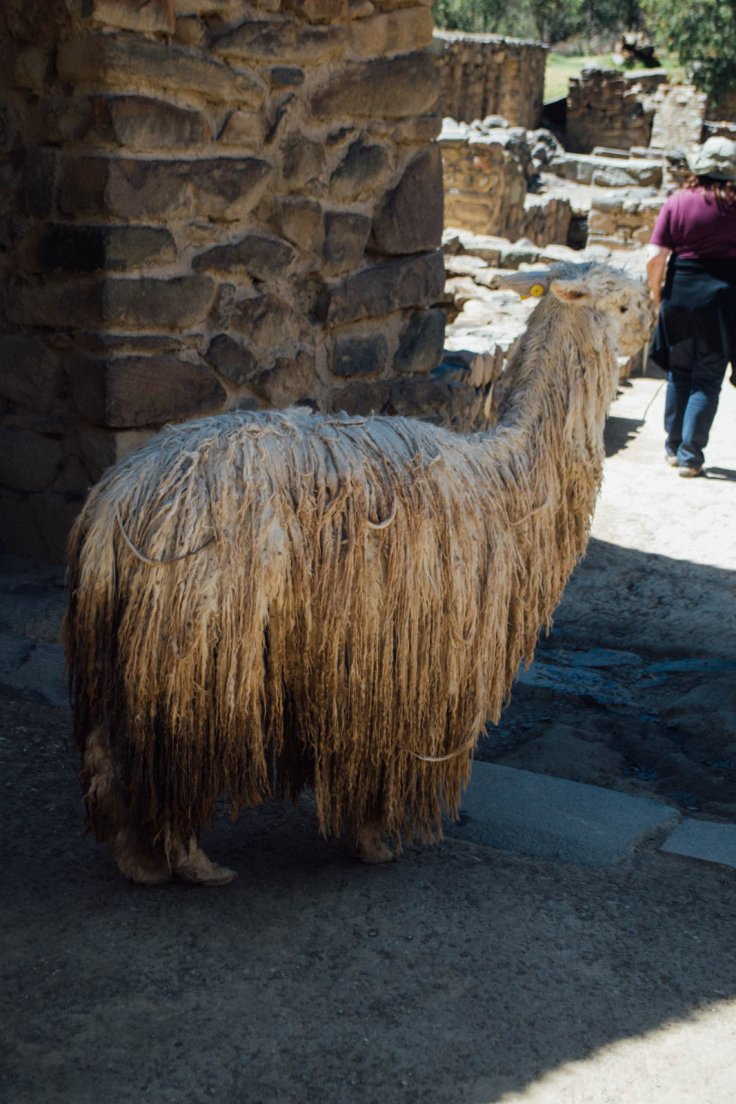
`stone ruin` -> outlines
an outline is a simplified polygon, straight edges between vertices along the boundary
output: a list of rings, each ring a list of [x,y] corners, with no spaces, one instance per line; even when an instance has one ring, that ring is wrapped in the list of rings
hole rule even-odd
[[[323,409],[412,410],[412,382],[440,360],[443,344],[442,198],[437,77],[430,50],[433,23],[427,4],[391,0],[146,0],[6,0],[0,18],[2,68],[0,108],[0,254],[5,280],[0,358],[0,496],[5,544],[13,550],[56,560],[84,494],[105,468],[167,422],[241,407],[280,406],[304,400]]]
[[[559,144],[547,130],[528,131],[521,127],[510,127],[502,117],[492,116],[465,126],[446,118],[439,140],[443,163],[445,196],[445,224],[482,234],[492,233],[514,240],[525,236],[537,242],[566,242],[572,215],[570,204],[565,198],[535,192],[540,169],[562,150]]]
[[[654,96],[659,86],[667,82],[667,73],[661,69],[637,70],[629,72],[591,67],[583,70],[579,78],[571,78],[567,98],[565,146],[570,152],[589,152],[596,146],[627,149],[633,146],[646,146],[650,144],[653,119],[655,111]]]
[[[537,42],[510,39],[496,35],[476,35],[435,32],[433,48],[440,79],[442,114],[457,121],[469,123],[494,115],[502,116],[510,125],[532,129],[538,125],[542,113],[545,67],[548,48]]]
[[[570,82],[565,119],[558,115],[554,130],[513,126],[497,115],[465,124],[446,118],[439,141],[444,164],[446,227],[444,243],[447,276],[444,303],[449,322],[440,372],[477,387],[477,399],[464,410],[471,425],[492,414],[492,385],[502,371],[510,349],[524,327],[530,306],[497,287],[503,270],[580,257],[580,253],[624,264],[644,277],[646,246],[663,200],[688,175],[686,153],[712,133],[730,133],[730,124],[706,122],[707,99],[690,86],[669,86],[666,72],[653,69],[628,73],[591,67]],[[643,353],[621,366],[624,375],[642,366]]]
[[[0,260],[5,278],[0,356],[0,506],[6,547],[44,559],[60,559],[66,534],[88,488],[106,468],[167,422],[226,410],[305,402],[324,410],[418,414],[464,430],[487,422],[495,381],[532,307],[496,287],[498,272],[526,265],[626,250],[628,266],[643,273],[643,249],[663,197],[682,178],[685,150],[710,133],[732,133],[731,122],[705,122],[706,102],[692,90],[670,87],[659,73],[586,72],[572,87],[567,106],[573,141],[540,127],[545,47],[487,36],[434,35],[428,6],[399,0],[174,0],[155,0],[6,0],[0,19],[0,178]],[[447,230],[443,231],[443,164]]]

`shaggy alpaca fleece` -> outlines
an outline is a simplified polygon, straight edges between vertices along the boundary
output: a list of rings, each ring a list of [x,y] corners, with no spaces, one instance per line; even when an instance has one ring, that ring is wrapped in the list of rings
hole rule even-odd
[[[123,817],[147,843],[189,838],[213,816],[217,799],[225,795],[233,810],[313,787],[321,831],[332,836],[373,823],[398,843],[401,835],[438,838],[443,807],[454,816],[470,770],[473,749],[488,717],[496,722],[521,663],[531,661],[540,627],[549,626],[567,578],[585,548],[603,462],[602,425],[617,382],[615,345],[622,323],[642,342],[646,306],[641,287],[616,272],[595,264],[520,275],[510,283],[546,281],[550,291],[541,301],[505,375],[496,428],[464,437],[409,418],[322,416],[306,409],[222,415],[168,429],[107,473],[91,494],[69,540],[70,602],[65,631],[78,741],[83,752],[93,731],[105,732],[114,767],[115,814],[95,794],[95,768],[84,768],[89,817],[98,836],[109,839]]]

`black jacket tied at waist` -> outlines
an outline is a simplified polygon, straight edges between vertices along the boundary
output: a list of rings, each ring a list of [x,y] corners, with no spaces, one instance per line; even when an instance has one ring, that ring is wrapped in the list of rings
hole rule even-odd
[[[683,259],[674,255],[669,260],[657,325],[650,347],[650,358],[664,371],[688,366],[691,361],[694,334],[698,332],[700,347],[713,354],[721,353],[736,369],[736,260],[706,259]]]

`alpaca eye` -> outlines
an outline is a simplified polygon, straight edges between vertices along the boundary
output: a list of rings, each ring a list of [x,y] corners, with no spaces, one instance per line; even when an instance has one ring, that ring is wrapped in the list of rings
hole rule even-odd
[[[622,314],[626,313],[628,309],[628,307],[626,306],[621,306],[619,309]]]

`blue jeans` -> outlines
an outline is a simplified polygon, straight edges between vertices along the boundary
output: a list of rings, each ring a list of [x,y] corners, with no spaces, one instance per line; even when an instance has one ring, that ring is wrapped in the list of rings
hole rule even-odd
[[[676,457],[679,466],[700,468],[704,462],[704,451],[718,406],[720,389],[724,378],[728,360],[724,353],[703,350],[696,336],[692,344],[692,359],[689,365],[671,364],[666,391],[664,424],[667,435],[665,445],[667,453]]]

